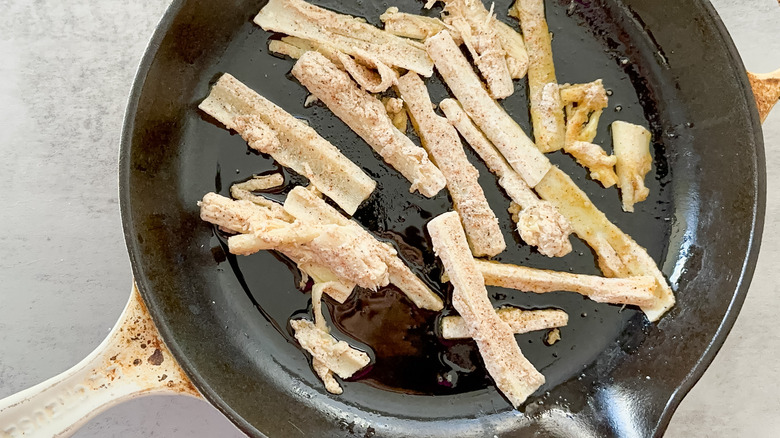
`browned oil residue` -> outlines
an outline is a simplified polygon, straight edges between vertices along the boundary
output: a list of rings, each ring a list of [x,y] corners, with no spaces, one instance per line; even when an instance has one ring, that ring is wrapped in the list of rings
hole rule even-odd
[[[454,344],[449,348],[440,341],[434,331],[438,312],[416,308],[394,285],[375,291],[358,289],[351,299],[340,305],[330,304],[330,312],[337,329],[370,346],[375,356],[370,369],[355,376],[355,379],[379,388],[411,394],[448,394],[464,392],[484,388],[486,376],[482,367],[475,364],[479,359],[473,342],[467,341]]]

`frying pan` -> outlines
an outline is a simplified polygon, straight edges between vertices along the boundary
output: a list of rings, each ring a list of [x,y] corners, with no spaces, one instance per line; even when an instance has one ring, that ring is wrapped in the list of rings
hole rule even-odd
[[[566,155],[552,154],[551,159],[575,177],[599,207],[658,260],[677,293],[678,305],[657,324],[648,324],[638,311],[592,303],[564,293],[536,297],[491,288],[494,303],[563,308],[573,317],[560,342],[548,348],[534,334],[518,337],[524,351],[549,381],[520,411],[512,410],[485,378],[470,342],[443,345],[430,333],[435,316],[413,309],[396,291],[360,292],[344,306],[327,306],[337,336],[371,346],[377,364],[352,382],[344,382],[345,393],[338,398],[326,394],[290,335],[287,318],[307,313],[308,296],[298,290],[284,260],[267,253],[236,259],[225,252],[224,237],[199,220],[195,203],[207,191],[225,192],[231,183],[277,167],[266,157],[248,155],[242,139],[230,135],[195,109],[218,74],[227,71],[313,125],[381,184],[355,217],[382,238],[395,244],[404,258],[432,283],[440,273],[421,228],[430,217],[450,208],[445,194],[430,200],[407,194],[408,184],[382,164],[361,142],[323,107],[303,108],[304,89],[284,76],[292,61],[269,57],[265,50],[268,36],[249,22],[263,1],[175,1],[163,19],[142,62],[128,108],[121,153],[120,178],[123,224],[137,285],[118,325],[94,354],[63,375],[0,402],[0,433],[9,436],[48,436],[71,433],[80,422],[114,402],[147,393],[171,391],[205,397],[251,436],[490,436],[652,436],[662,434],[675,407],[711,361],[733,323],[746,292],[758,250],[764,207],[764,169],[759,114],[737,53],[710,5],[702,1],[548,1],[559,80],[578,83],[601,77],[614,93],[602,126],[616,119],[648,123],[654,135],[652,195],[633,216],[620,213],[616,192],[599,189]],[[511,248],[499,260],[586,273],[598,273],[586,246],[574,238],[574,255],[558,260],[545,259],[513,239],[504,199],[493,178],[474,158],[493,209],[498,213]],[[318,4],[374,20],[386,8],[378,2],[345,5],[332,1]],[[505,106],[529,130],[524,92],[521,87]],[[434,77],[429,83],[436,101],[447,93]],[[402,0],[401,10],[418,11],[420,4]],[[447,374],[456,384],[445,387],[435,378]],[[287,187],[306,182],[286,173]],[[771,79],[755,77],[755,84],[771,87]],[[357,317],[364,308],[375,312],[372,318]],[[388,345],[375,342],[380,332]],[[608,140],[603,128],[597,142]]]

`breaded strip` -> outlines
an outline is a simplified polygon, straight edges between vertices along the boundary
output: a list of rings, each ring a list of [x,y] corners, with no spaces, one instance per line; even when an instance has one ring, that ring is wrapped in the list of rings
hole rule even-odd
[[[335,274],[325,265],[312,260],[304,251],[280,251],[287,257],[297,265],[303,276],[312,278],[315,284],[323,284],[323,291],[339,303],[343,303],[352,293],[357,283]],[[251,234],[238,234],[228,238],[229,251],[234,254],[239,255],[246,255],[255,253],[263,249],[268,249],[262,240]]]
[[[472,28],[480,29],[484,32],[494,33],[506,56],[506,62],[511,78],[518,79],[526,75],[529,64],[529,57],[521,34],[505,23],[496,19],[493,12],[494,4],[491,3],[491,10],[486,9],[482,0],[443,0],[446,4],[444,13],[452,5],[457,3],[464,4],[466,12],[466,16],[472,24]],[[453,38],[460,44],[457,37],[453,34]]]
[[[317,375],[323,382],[327,391],[333,394],[338,395],[342,394],[343,390],[340,385],[335,379],[333,371],[328,368],[320,359],[312,357],[312,367]]]
[[[550,162],[536,147],[515,121],[490,97],[468,62],[447,31],[443,31],[425,41],[425,45],[438,70],[453,93],[474,122],[501,152],[509,163],[520,175],[530,187],[534,187],[544,176],[550,168]]]
[[[341,378],[349,378],[356,372],[370,363],[368,355],[351,347],[345,341],[338,341],[326,332],[317,328],[309,321],[301,319],[290,321],[295,331],[295,336],[303,348],[308,351]]]
[[[527,310],[511,307],[496,309],[497,316],[503,321],[508,324],[514,334],[521,334],[533,331],[550,329],[567,325],[568,321],[568,316],[564,311],[556,309],[532,310]],[[447,316],[442,319],[441,323],[442,337],[445,339],[460,339],[469,338],[468,328],[462,317],[458,316]]]
[[[442,300],[421,281],[398,256],[395,250],[389,245],[379,241],[357,223],[345,217],[306,188],[296,186],[288,195],[284,206],[285,210],[300,220],[321,225],[333,224],[349,228],[371,247],[374,254],[380,257],[387,265],[390,282],[399,288],[417,307],[438,311],[443,308]]]
[[[258,191],[267,190],[279,187],[284,184],[284,176],[280,173],[271,173],[273,174],[261,175],[255,175],[250,179],[244,182],[231,185],[231,193],[233,190],[244,191]]]
[[[398,36],[420,40],[424,40],[445,29],[454,30],[438,18],[424,16],[400,12],[397,7],[390,7],[380,16],[380,20],[384,23],[384,30]],[[453,35],[454,39],[460,36]]]
[[[368,143],[385,161],[400,172],[412,183],[410,191],[419,190],[421,194],[431,197],[440,191],[446,184],[444,176],[429,159],[425,150],[417,146],[394,126],[381,102],[375,97],[360,89],[348,76],[325,57],[317,52],[310,51],[305,53],[293,67],[292,73],[311,93],[317,97],[337,116]]]
[[[508,324],[498,317],[489,300],[483,277],[480,273],[468,248],[466,237],[456,212],[449,212],[436,217],[428,223],[427,227],[432,240],[434,249],[449,274],[454,287],[452,301],[468,328],[467,333],[476,342],[487,370],[495,382],[497,387],[516,408],[544,383],[545,379],[523,355]]]
[[[645,176],[651,170],[652,158],[649,150],[651,138],[651,133],[642,126],[620,121],[616,121],[611,124],[612,132],[614,153],[617,158],[616,168],[619,181],[618,184],[621,190],[622,204],[623,210],[627,212],[634,212],[634,204],[645,200],[649,194],[649,190],[644,183]]]
[[[610,187],[616,184],[618,180],[614,169],[617,159],[614,155],[608,155],[601,146],[585,141],[575,141],[565,146],[564,150],[573,156],[579,164],[589,170],[591,178],[600,182],[606,188]]]
[[[294,38],[292,37],[284,37],[280,40],[270,40],[268,48],[270,52],[275,54],[284,56],[288,56],[294,59],[300,58],[307,50],[289,42],[285,41],[285,38]]]
[[[514,86],[507,62],[507,54],[496,34],[497,21],[490,11],[486,10],[481,0],[446,0],[443,14],[443,21],[450,26],[458,31],[472,57],[474,63],[485,80],[490,96],[495,99],[503,99],[514,93]]]
[[[509,164],[496,148],[474,124],[457,100],[449,98],[441,101],[439,106],[451,123],[480,157],[491,171],[499,177],[499,183],[507,192],[511,199],[527,208],[541,201],[520,176]]]
[[[261,207],[249,201],[237,201],[209,192],[199,204],[201,211],[201,219],[222,227],[242,234],[230,237],[228,243],[231,254],[246,255],[262,250],[276,250],[304,264],[308,263],[326,267],[337,276],[366,288],[375,289],[389,284],[388,267],[381,257],[375,253],[374,247],[352,228],[333,224],[322,225],[307,223],[298,220],[290,221],[287,217],[275,214],[273,210]]]
[[[342,393],[341,388],[328,372],[328,370],[342,378],[348,378],[370,363],[370,358],[366,353],[353,348],[344,341],[338,341],[326,331],[319,328],[312,322],[304,319],[293,319],[290,323],[295,333],[295,337],[302,347],[311,354],[314,360],[314,369],[324,382],[328,391],[337,394]]]
[[[327,323],[323,317],[322,308],[322,302],[323,288],[326,286],[322,284],[317,284],[312,287],[311,291],[312,311],[314,318],[314,322],[316,327],[324,331],[328,332]]]
[[[367,91],[373,93],[380,93],[385,91],[394,85],[397,81],[398,75],[394,70],[380,61],[373,57],[362,58],[356,57],[354,58],[349,55],[339,52],[338,56],[344,68],[361,87]]]
[[[328,295],[336,301],[343,304],[352,293],[356,284],[339,277],[326,267],[308,262],[304,262],[298,259],[292,258],[290,259],[297,264],[302,273],[312,278],[314,282],[312,288],[320,288],[324,293]]]
[[[440,103],[440,107],[450,121],[482,159],[491,171],[499,177],[499,182],[517,207],[510,209],[517,224],[517,230],[524,241],[530,245],[537,246],[540,253],[550,257],[560,257],[570,253],[572,248],[569,239],[571,227],[563,216],[547,202],[541,200],[500,154],[495,147],[471,121],[458,102],[453,99],[445,99]]]
[[[543,293],[558,291],[576,292],[597,302],[603,303],[645,306],[652,305],[655,301],[655,279],[651,276],[643,276],[623,278],[607,278],[596,276],[537,269],[509,264],[480,260],[476,260],[477,266],[484,278],[486,286],[495,286],[519,290],[524,292]]]
[[[310,127],[252,90],[229,74],[223,74],[212,88],[208,97],[198,107],[221,122],[229,129],[234,129],[248,141],[251,147],[270,155],[283,166],[290,168],[296,172],[307,177],[313,185],[335,202],[349,214],[354,214],[358,207],[374,190],[376,183],[329,142],[320,136]]]
[[[445,176],[454,207],[461,217],[471,250],[475,257],[492,257],[502,252],[506,246],[497,218],[489,205],[478,180],[480,174],[471,164],[466,156],[456,130],[446,119],[435,113],[426,86],[416,73],[410,72],[399,79],[397,88],[401,96],[405,101],[414,126],[431,158]]]
[[[507,64],[512,78],[517,79],[523,78],[527,73],[529,65],[529,56],[527,51],[521,34],[504,22],[494,19],[494,24],[498,39],[507,55]]]
[[[241,135],[251,148],[260,152],[269,154],[273,152],[278,152],[282,146],[277,135],[271,127],[257,114],[248,114],[244,115],[237,115],[232,118],[233,127],[228,129],[233,129]]]
[[[444,29],[449,31],[456,44],[461,45],[463,41],[458,31],[437,18],[399,12],[397,7],[390,7],[380,18],[385,26],[384,30],[396,35],[423,41]],[[529,58],[521,35],[507,24],[498,20],[489,20],[489,12],[483,7],[476,12],[483,12],[480,16],[484,21],[489,21],[503,49],[506,53],[506,63],[512,78],[519,79],[525,76],[528,68]]]
[[[375,57],[378,61],[388,66],[410,70],[427,77],[432,76],[433,64],[430,59],[417,43],[391,34],[368,24],[364,21],[348,15],[340,14],[312,5],[301,0],[270,0],[255,17],[254,22],[267,31],[277,32],[313,41],[320,44],[327,44],[341,52],[361,58]]]
[[[554,166],[536,188],[537,193],[544,199],[553,204],[569,221],[575,233],[589,244],[599,257],[599,264],[606,276],[623,278],[627,277],[652,276],[656,282],[654,293],[655,299],[651,305],[640,306],[650,321],[656,321],[675,304],[675,297],[664,276],[646,250],[608,220],[606,216],[602,213],[564,172]]]
[[[564,150],[575,158],[579,164],[587,168],[590,172],[591,178],[601,182],[604,187],[610,187],[617,183],[617,176],[614,170],[616,157],[608,155],[601,146],[592,143],[595,138],[599,119],[604,109],[608,104],[608,98],[601,79],[585,84],[567,85],[561,86],[561,98],[564,103],[567,117],[566,128],[566,137]]]
[[[372,93],[380,93],[385,91],[396,83],[398,74],[391,68],[372,56],[351,56],[337,50],[326,43],[320,43],[295,37],[287,36],[279,40],[273,40],[269,42],[269,51],[278,54],[298,59],[307,51],[317,51],[325,56],[338,67],[348,72],[357,83],[364,89]]]
[[[334,394],[342,394],[343,390],[340,385],[336,380],[334,376],[334,372],[318,357],[312,357],[312,367],[323,382],[327,391]],[[323,284],[315,284],[311,290],[312,311],[314,318],[314,323],[315,327],[329,334],[330,333],[322,313],[322,300],[323,288],[327,285]],[[294,329],[296,336],[298,330]],[[312,350],[307,350],[311,354]]]
[[[269,40],[269,51],[281,55],[289,56],[294,59],[299,59],[306,51],[316,51],[321,53],[334,63],[340,68],[345,69],[338,55],[342,53],[326,42],[318,42],[292,36],[285,36],[278,40]]]
[[[528,69],[528,80],[530,95],[530,109],[536,145],[541,151],[546,153],[558,150],[564,147],[565,130],[563,106],[558,89],[558,82],[556,78],[551,45],[551,37],[545,17],[544,0],[516,0],[508,14],[519,20],[530,61]]]
[[[344,392],[341,387],[334,377],[334,373],[323,360],[321,351],[314,355],[315,348],[307,349],[313,356],[312,361],[312,367],[323,382],[328,392],[335,394],[340,394]],[[311,290],[312,302],[312,312],[314,316],[314,327],[329,335],[329,330],[322,313],[322,298],[323,290],[330,285],[328,283],[314,284]],[[363,361],[365,353],[359,351],[353,348],[347,349],[333,349],[329,346],[333,344],[329,342],[322,346],[332,354],[339,355],[340,362],[355,362],[350,359],[357,357]],[[299,323],[295,323],[299,327],[294,326],[296,337],[298,339],[299,330],[302,338],[308,334],[304,333],[313,329],[307,325],[303,326]],[[353,368],[342,370],[354,374]]]
[[[200,202],[202,219],[217,225],[230,232],[243,233],[250,233],[250,221],[271,218],[277,218],[283,221],[292,221],[293,217],[286,213],[280,205],[273,203],[277,208],[270,208],[268,213],[261,209],[247,207],[247,201],[230,204],[225,203],[223,198],[212,194],[207,194],[204,198],[207,202]],[[294,262],[305,276],[311,277],[315,283],[325,283],[324,291],[330,296],[340,303],[344,302],[352,292],[356,284],[333,273],[328,267],[314,262],[301,253],[295,252],[285,252],[284,254]],[[228,238],[229,250],[235,254],[251,254],[262,249],[264,242],[251,234],[239,234]]]
[[[266,190],[281,186],[284,182],[283,174],[275,173],[274,174],[254,176],[250,179],[241,183],[236,183],[231,186],[230,191],[232,197],[239,200],[246,200],[267,208],[276,209],[281,213],[281,205],[263,197],[254,194],[251,192]]]

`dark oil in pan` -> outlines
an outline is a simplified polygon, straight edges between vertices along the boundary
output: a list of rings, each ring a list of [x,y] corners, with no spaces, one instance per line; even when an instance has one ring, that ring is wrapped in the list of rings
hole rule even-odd
[[[658,96],[653,91],[665,86],[652,71],[639,71],[638,65],[655,65],[652,49],[626,45],[619,36],[622,30],[595,11],[601,2],[546,1],[558,82],[581,83],[601,78],[610,93],[609,105],[601,119],[596,143],[611,151],[610,123],[617,119],[649,126],[653,134],[654,167],[646,179],[651,195],[631,214],[622,212],[617,188],[604,189],[567,155],[559,152],[548,155],[553,163],[563,168],[609,218],[644,247],[660,265],[667,251],[673,215],[666,150],[681,137],[670,134],[664,115],[656,113]],[[383,162],[368,145],[323,106],[303,107],[307,91],[288,74],[295,61],[272,56],[267,49],[269,34],[247,22],[244,33],[236,36],[214,69],[214,80],[222,72],[229,72],[255,90],[309,124],[378,182],[377,189],[353,217],[379,238],[391,242],[406,262],[446,301],[445,314],[454,313],[449,302],[450,288],[439,283],[440,269],[424,225],[434,217],[452,208],[446,189],[431,199],[409,192],[409,182]],[[397,393],[431,395],[483,392],[492,385],[473,341],[444,341],[436,334],[439,314],[417,308],[392,286],[375,291],[358,289],[343,305],[326,298],[326,316],[335,336],[369,352],[373,364],[345,383],[344,401],[361,397],[363,384]],[[609,344],[619,343],[628,329],[640,343],[647,322],[636,308],[597,304],[573,293],[559,292],[538,295],[491,287],[487,288],[494,306],[515,306],[527,309],[559,308],[569,313],[569,325],[561,329],[562,340],[549,347],[543,341],[546,331],[516,336],[523,352],[548,379],[540,393],[579,375]],[[265,252],[246,257],[228,255],[223,235],[219,235],[224,260],[220,265],[228,283],[237,279],[259,310],[257,318],[266,318],[291,345],[296,345],[288,321],[292,317],[311,317],[308,289],[300,289],[297,269],[283,257]],[[510,203],[494,177],[468,146],[465,153],[480,172],[480,182],[502,228],[508,248],[494,260],[545,269],[600,275],[589,247],[572,234],[573,253],[561,258],[546,258],[520,240],[507,209]],[[244,141],[204,115],[189,130],[199,149],[218,148],[214,190],[229,197],[229,185],[257,174],[280,169],[271,158],[249,151]],[[424,12],[421,1],[342,3],[332,0],[314,3],[342,12],[365,17],[370,23],[379,24],[378,16],[390,5],[407,12],[438,15],[439,9]],[[516,92],[502,104],[527,133],[531,134],[525,80],[515,81]],[[293,185],[305,185],[307,180],[284,169],[285,187],[267,196],[280,201]],[[434,103],[450,96],[437,74],[426,81]],[[506,16],[509,1],[496,2],[497,17],[517,27],[516,22]]]

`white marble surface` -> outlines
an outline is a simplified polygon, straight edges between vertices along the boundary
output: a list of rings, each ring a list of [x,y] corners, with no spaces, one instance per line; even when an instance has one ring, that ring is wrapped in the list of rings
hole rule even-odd
[[[88,354],[106,335],[126,302],[131,280],[129,263],[123,244],[117,198],[117,148],[126,97],[145,44],[169,1],[85,0],[0,0],[0,186],[0,376],[0,399],[67,369]],[[780,158],[772,154],[780,145],[780,109],[768,118],[764,128],[768,154],[768,203],[765,236],[753,284],[735,327],[710,369],[683,402],[668,429],[668,437],[775,436],[780,428],[780,395],[776,383],[780,378],[780,340],[776,323],[780,278],[772,263],[780,257]],[[137,436],[150,437],[236,437],[243,436],[209,404],[185,397],[149,397],[120,405],[99,416],[75,435],[80,438]],[[780,8],[776,0],[713,0],[750,69],[761,72],[780,68]]]

